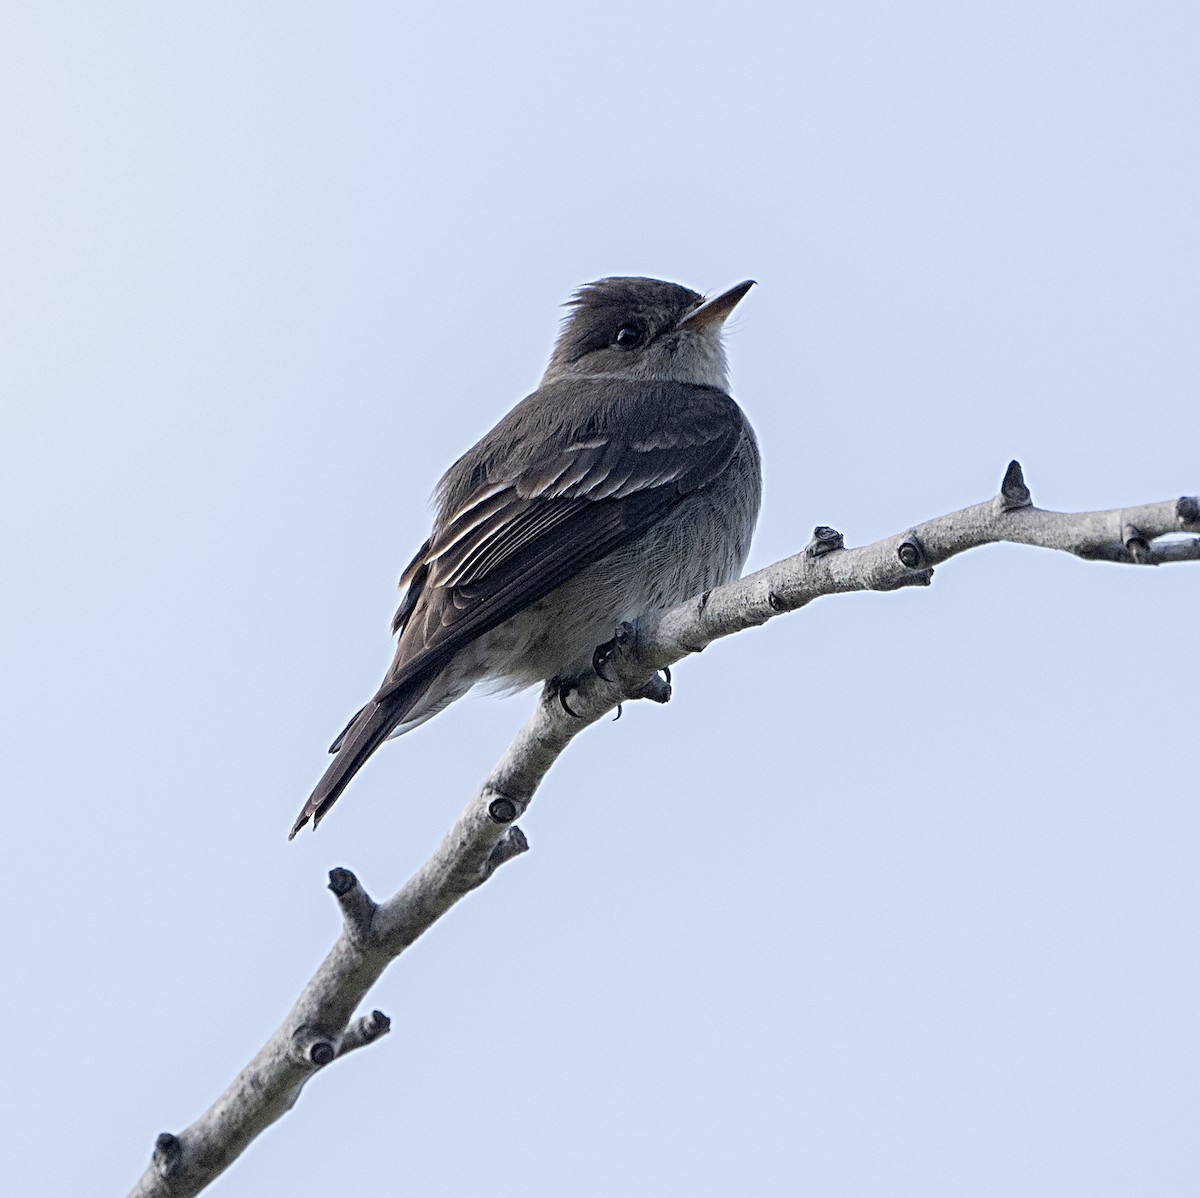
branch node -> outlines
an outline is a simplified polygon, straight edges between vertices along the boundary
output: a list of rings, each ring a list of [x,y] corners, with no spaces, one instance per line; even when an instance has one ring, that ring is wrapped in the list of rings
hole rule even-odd
[[[510,824],[517,818],[520,813],[519,807],[515,800],[506,795],[500,795],[488,804],[488,816],[494,823],[502,825]]]
[[[309,1025],[303,1025],[294,1032],[292,1038],[293,1054],[296,1059],[319,1069],[333,1061],[337,1054],[335,1043],[325,1032]]]
[[[361,941],[368,935],[377,906],[361,885],[353,872],[340,866],[330,870],[328,886],[338,900],[348,932],[356,940]]]
[[[1148,540],[1132,523],[1124,523],[1122,527],[1121,538],[1134,563],[1142,565],[1155,564]]]
[[[811,559],[818,558],[832,552],[844,549],[844,537],[838,530],[828,526],[818,526],[814,529],[812,537],[804,550],[805,556]]]
[[[902,539],[897,548],[897,554],[902,564],[908,569],[919,569],[925,560],[925,554],[923,548],[915,535],[910,533]]]
[[[772,610],[776,612],[781,612],[786,610],[786,605],[777,593],[773,590],[768,592],[767,601]]]
[[[1031,495],[1024,479],[1022,469],[1018,461],[1014,459],[1010,462],[1002,482],[1000,492],[996,500],[997,514],[1031,506]]]
[[[178,1137],[169,1132],[163,1132],[156,1139],[152,1159],[153,1165],[160,1176],[167,1179],[179,1169],[182,1158],[182,1144]]]
[[[1200,526],[1200,501],[1196,497],[1182,496],[1176,501],[1175,512],[1182,529]]]

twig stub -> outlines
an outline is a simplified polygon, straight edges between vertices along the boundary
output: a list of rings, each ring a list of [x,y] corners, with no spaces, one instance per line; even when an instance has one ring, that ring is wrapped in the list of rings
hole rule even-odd
[[[336,867],[330,870],[328,888],[339,898],[343,897],[358,885],[356,876],[350,870],[340,867]]]
[[[805,555],[810,558],[817,558],[844,548],[844,537],[838,530],[828,526],[817,526],[814,530],[811,538],[804,551]]]
[[[921,566],[925,556],[923,548],[915,535],[909,534],[900,543],[897,548],[897,554],[902,564],[909,569],[916,569]]]
[[[517,805],[509,796],[500,796],[490,802],[488,806],[488,814],[492,821],[498,824],[507,824],[516,819],[519,813]]]
[[[178,1137],[171,1132],[163,1132],[156,1139],[152,1159],[157,1172],[164,1178],[168,1177],[178,1169],[182,1155],[182,1146]]]
[[[1002,510],[1010,511],[1031,505],[1031,494],[1025,482],[1022,469],[1018,461],[1014,459],[1010,462],[1001,485],[1000,496]]]

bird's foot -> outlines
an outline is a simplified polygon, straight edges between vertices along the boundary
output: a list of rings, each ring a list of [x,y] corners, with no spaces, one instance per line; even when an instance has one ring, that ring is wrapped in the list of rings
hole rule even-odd
[[[609,684],[622,682],[616,671],[609,673],[609,667],[614,665],[622,653],[633,652],[636,647],[636,627],[628,622],[624,622],[616,630],[614,637],[595,649],[592,660],[593,669],[597,676]],[[663,672],[655,674],[635,690],[625,692],[628,698],[645,698],[655,702],[664,703],[671,698],[671,672],[669,667],[664,667]]]
[[[630,622],[624,622],[617,628],[613,638],[597,647],[593,653],[592,664],[594,672],[604,681],[612,683],[618,681],[617,677],[607,674],[605,667],[617,657],[624,650],[633,646],[636,635],[635,627]]]

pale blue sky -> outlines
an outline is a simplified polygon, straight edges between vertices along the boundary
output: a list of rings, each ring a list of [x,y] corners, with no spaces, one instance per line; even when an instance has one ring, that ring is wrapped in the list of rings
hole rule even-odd
[[[373,759],[318,834],[284,839],[336,733],[386,668],[396,575],[427,532],[427,498],[441,470],[538,381],[567,294],[601,274],[648,273],[707,291],[758,278],[729,335],[734,389],[762,440],[767,490],[752,566],[795,552],[821,522],[858,544],[990,495],[1016,455],[1040,505],[1083,509],[1170,498],[1200,488],[1195,405],[1200,376],[1200,18],[1194,4],[714,4],[674,5],[46,4],[9,6],[0,28],[0,277],[7,818],[4,1177],[13,1194],[122,1194],[142,1170],[158,1131],[182,1129],[216,1096],[277,1024],[339,928],[324,872],[346,864],[382,897],[423,860],[528,712],[532,697],[469,699]],[[1002,546],[950,562],[927,591],[830,599],[684,663],[668,709],[637,705],[584,735],[555,769],[523,824],[534,846],[401,958],[371,998],[394,1019],[391,1037],[321,1075],[212,1193],[500,1195],[1193,1195],[1200,1107],[1200,832],[1195,763],[1200,569],[1131,570]]]

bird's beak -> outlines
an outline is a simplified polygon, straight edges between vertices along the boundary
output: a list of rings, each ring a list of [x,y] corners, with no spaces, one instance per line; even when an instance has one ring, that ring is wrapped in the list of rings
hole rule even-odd
[[[755,284],[755,280],[748,280],[719,295],[706,301],[685,316],[679,323],[679,328],[692,330],[723,323],[738,303]]]

